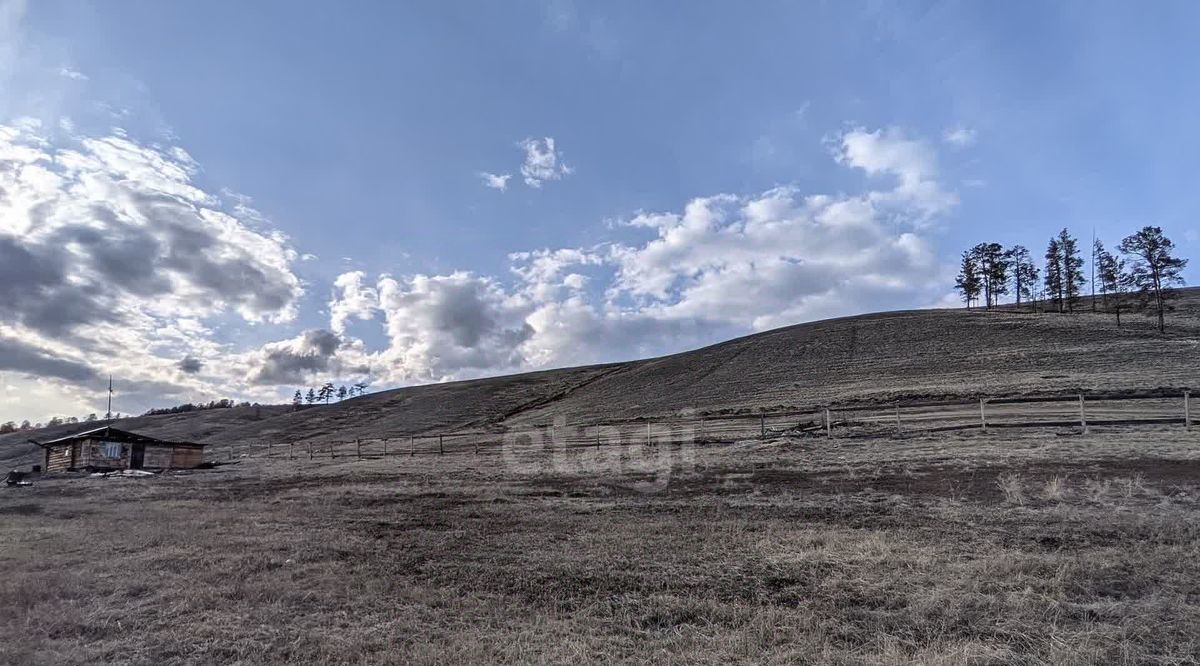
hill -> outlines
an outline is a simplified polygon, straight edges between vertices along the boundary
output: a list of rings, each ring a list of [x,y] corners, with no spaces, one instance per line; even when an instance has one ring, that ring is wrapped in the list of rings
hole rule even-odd
[[[297,411],[285,406],[235,408],[121,420],[119,427],[169,439],[215,443],[397,437],[425,432],[543,424],[562,413],[575,423],[671,415],[690,408],[703,412],[919,397],[1168,387],[1195,385],[1200,363],[1200,289],[1182,289],[1166,335],[1157,333],[1149,317],[1128,314],[1119,329],[1111,315],[1086,311],[1068,315],[1028,313],[1009,308],[991,312],[958,310],[897,311],[826,320],[777,329],[661,358],[396,389]],[[0,461],[28,452],[27,432],[0,437]],[[72,426],[38,432],[35,436],[49,438],[79,427]]]

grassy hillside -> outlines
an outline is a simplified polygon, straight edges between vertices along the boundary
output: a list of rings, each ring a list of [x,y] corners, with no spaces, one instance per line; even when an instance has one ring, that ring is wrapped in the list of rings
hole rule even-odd
[[[1003,311],[926,310],[882,313],[799,324],[661,358],[398,389],[295,412],[287,407],[242,408],[123,420],[118,426],[165,438],[217,443],[270,439],[276,441],[394,437],[423,432],[547,423],[560,413],[575,421],[597,421],[668,415],[687,409],[706,411],[914,397],[1196,385],[1200,362],[1200,289],[1183,290],[1165,335],[1155,332],[1151,318],[1128,314],[1120,329],[1110,314],[1083,312],[1067,315]],[[15,456],[25,435],[0,437],[1,447]],[[48,438],[72,428],[37,434]]]

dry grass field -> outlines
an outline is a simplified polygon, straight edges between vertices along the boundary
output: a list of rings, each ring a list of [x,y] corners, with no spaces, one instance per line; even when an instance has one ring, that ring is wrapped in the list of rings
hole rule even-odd
[[[1200,432],[1164,427],[1099,429],[1086,436],[1053,430],[949,433],[900,439],[781,439],[709,446],[611,447],[570,451],[530,448],[486,454],[321,462],[249,459],[219,468],[138,479],[75,477],[40,480],[34,487],[0,489],[0,664],[481,663],[1190,664],[1200,655]]]

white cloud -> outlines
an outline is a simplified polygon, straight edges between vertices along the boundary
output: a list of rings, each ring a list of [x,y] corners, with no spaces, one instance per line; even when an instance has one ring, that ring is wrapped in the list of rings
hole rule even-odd
[[[352,318],[366,321],[373,317],[378,307],[378,293],[374,288],[362,285],[365,275],[361,270],[340,274],[334,281],[334,289],[341,291],[329,302],[331,318],[331,330],[338,335],[345,334],[347,321]]]
[[[957,195],[944,190],[936,179],[938,173],[936,156],[931,146],[925,142],[909,138],[898,127],[870,132],[859,128],[844,133],[835,148],[835,154],[841,163],[862,169],[869,175],[889,174],[896,177],[900,183],[893,190],[873,193],[872,198],[876,204],[895,206],[900,214],[919,220],[942,214],[959,203]]]
[[[977,131],[973,129],[960,126],[947,129],[943,134],[943,140],[947,143],[957,148],[965,148],[974,145],[977,140]]]
[[[542,139],[525,139],[520,145],[525,151],[526,155],[524,163],[521,167],[521,173],[525,183],[531,187],[540,188],[544,182],[559,180],[573,173],[573,169],[563,162],[560,152],[556,149],[555,140],[551,137],[546,137]]]
[[[64,67],[59,70],[59,75],[66,78],[78,81],[85,81],[89,80],[89,77],[79,71],[65,67]]]
[[[502,191],[506,191],[511,174],[494,174],[487,172],[480,172],[479,175],[485,187],[496,189]]]
[[[257,212],[199,188],[193,181],[199,167],[182,148],[146,146],[121,133],[57,143],[42,135],[37,123],[17,122],[0,126],[0,308],[5,313],[0,322],[0,374],[76,378],[63,388],[75,403],[87,395],[87,378],[109,370],[129,384],[127,411],[180,396],[210,397],[230,390],[220,375],[229,368],[206,320],[219,318],[229,322],[233,313],[248,323],[287,323],[294,318],[302,287],[291,267],[297,255],[281,232],[272,231]],[[50,359],[65,362],[52,372],[36,373],[31,367]]]

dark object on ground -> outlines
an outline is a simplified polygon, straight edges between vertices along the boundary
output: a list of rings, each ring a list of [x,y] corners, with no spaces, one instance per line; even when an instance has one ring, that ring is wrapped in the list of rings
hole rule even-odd
[[[14,469],[8,473],[5,479],[5,484],[9,486],[28,486],[33,483],[23,480],[25,475],[24,473]]]

